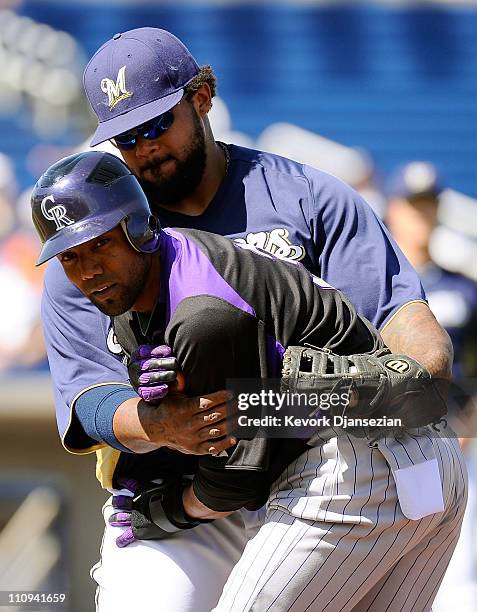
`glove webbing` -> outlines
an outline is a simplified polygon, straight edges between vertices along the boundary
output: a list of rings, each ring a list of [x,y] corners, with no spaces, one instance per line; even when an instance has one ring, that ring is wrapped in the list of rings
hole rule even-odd
[[[284,365],[284,374],[289,376],[293,374],[287,387],[297,389],[312,389],[317,381],[321,382],[341,376],[330,388],[331,393],[345,392],[350,393],[357,385],[357,372],[364,372],[368,369],[367,354],[358,354],[351,356],[336,355],[325,349],[318,351],[313,350],[308,351],[306,347],[302,347],[292,355],[285,354]],[[369,378],[375,380],[375,389],[373,389],[373,397],[368,400],[370,413],[382,403],[387,389],[387,381],[385,373],[377,373],[371,374],[359,374],[361,386]],[[390,351],[386,349],[383,354]],[[346,376],[353,373],[353,376]],[[380,379],[376,381],[376,376]]]

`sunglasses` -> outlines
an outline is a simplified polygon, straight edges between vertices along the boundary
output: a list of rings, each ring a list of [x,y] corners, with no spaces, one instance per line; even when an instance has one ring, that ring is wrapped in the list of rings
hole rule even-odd
[[[112,144],[121,150],[133,150],[137,144],[137,140],[139,135],[148,140],[154,140],[166,132],[172,125],[174,121],[174,115],[171,109],[153,119],[138,126],[111,139]]]

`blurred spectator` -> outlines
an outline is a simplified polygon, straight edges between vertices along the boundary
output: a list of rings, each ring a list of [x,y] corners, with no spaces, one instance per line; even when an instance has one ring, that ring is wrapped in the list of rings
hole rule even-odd
[[[17,195],[17,185],[13,166],[9,157],[5,154],[0,152],[0,240],[12,231],[14,224],[14,210],[12,205]]]
[[[477,283],[460,274],[446,270],[432,261],[429,249],[430,240],[437,223],[439,197],[442,190],[441,180],[435,167],[431,163],[415,161],[404,165],[391,179],[389,189],[389,200],[385,220],[392,234],[410,261],[419,273],[432,310],[442,326],[446,328],[451,337],[455,350],[454,372],[455,376],[476,374],[475,343],[474,339],[477,328]]]
[[[2,297],[0,304],[0,371],[14,372],[27,368],[46,367],[46,355],[40,322],[40,305],[42,286],[42,272],[34,267],[38,250],[38,240],[26,215],[27,209],[29,214],[29,198],[30,190],[26,190],[16,201],[16,183],[13,167],[7,156],[0,154],[0,218],[3,223],[0,226],[0,293]]]
[[[463,275],[448,271],[433,262],[429,250],[432,234],[437,224],[439,200],[442,189],[441,179],[435,167],[427,162],[413,161],[400,168],[392,178],[389,187],[389,200],[386,215],[386,222],[399,245],[419,273],[432,310],[439,321],[450,334],[455,350],[454,376],[458,378],[465,374],[475,376],[475,334],[477,327],[477,284]],[[475,534],[477,461],[476,462],[477,447],[474,439],[461,440],[465,451],[469,474],[469,500],[459,542],[433,605],[433,612],[447,612],[458,608],[462,612],[477,612],[477,588]]]
[[[445,189],[439,197],[438,225],[433,233],[430,245],[430,254],[434,262],[448,270],[461,273],[477,282],[477,267],[475,263],[477,259],[477,199],[452,189]]]

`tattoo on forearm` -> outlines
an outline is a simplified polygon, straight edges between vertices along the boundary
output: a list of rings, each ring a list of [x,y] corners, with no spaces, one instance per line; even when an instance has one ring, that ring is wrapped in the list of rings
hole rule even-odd
[[[140,420],[146,434],[152,441],[159,437],[163,437],[166,431],[165,425],[163,421],[163,413],[155,406],[151,406],[141,400],[139,407]]]
[[[146,424],[145,430],[146,429],[147,434],[150,438],[154,438],[159,435],[163,435],[165,432],[165,428],[163,424],[154,422],[155,421],[151,421]]]
[[[424,303],[411,303],[403,308],[385,328],[382,333],[383,338],[386,344],[393,352],[404,353],[414,358],[427,367],[433,377],[446,379],[450,378],[453,358],[453,349],[448,335],[438,323],[429,308]]]

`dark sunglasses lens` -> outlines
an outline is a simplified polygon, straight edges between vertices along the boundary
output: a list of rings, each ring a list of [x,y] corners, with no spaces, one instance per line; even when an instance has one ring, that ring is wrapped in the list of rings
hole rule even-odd
[[[118,136],[114,138],[116,145],[121,149],[125,150],[129,150],[134,148],[136,144],[136,135],[125,133]]]
[[[174,116],[171,111],[167,111],[167,112],[153,120],[144,126],[144,131],[142,131],[142,135],[147,139],[154,139],[158,137],[169,129],[174,121]]]
[[[145,139],[152,140],[158,137],[169,129],[174,121],[174,114],[170,111],[167,112],[152,120],[134,129],[134,132],[127,132],[119,135],[114,138],[116,145],[123,150],[131,150],[136,146],[138,133],[142,135]]]

